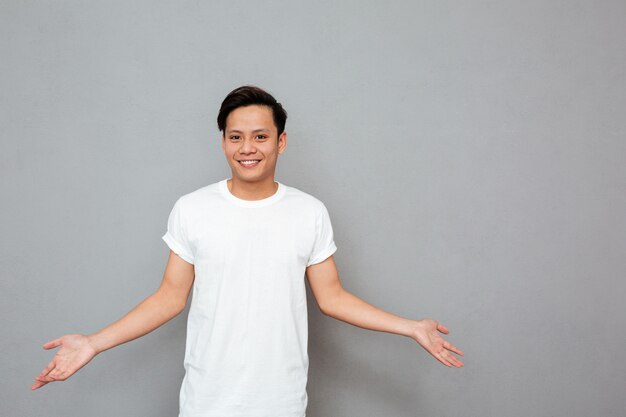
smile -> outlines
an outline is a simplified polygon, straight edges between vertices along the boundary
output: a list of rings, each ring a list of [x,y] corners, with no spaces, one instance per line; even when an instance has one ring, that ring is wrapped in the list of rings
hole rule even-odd
[[[240,165],[241,165],[246,168],[250,168],[256,166],[261,161],[259,160],[246,160],[244,161],[238,161]]]

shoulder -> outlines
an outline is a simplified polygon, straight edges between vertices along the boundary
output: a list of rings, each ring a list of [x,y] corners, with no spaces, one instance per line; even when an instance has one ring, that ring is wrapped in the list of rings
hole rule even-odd
[[[209,204],[213,201],[216,201],[219,197],[219,187],[218,189],[219,181],[199,188],[181,195],[177,199],[176,204],[188,210],[192,210],[195,208]]]
[[[286,186],[287,189],[285,194],[285,198],[288,202],[297,204],[319,213],[325,211],[326,207],[324,203],[320,199],[309,193],[303,191],[295,187],[290,186]]]

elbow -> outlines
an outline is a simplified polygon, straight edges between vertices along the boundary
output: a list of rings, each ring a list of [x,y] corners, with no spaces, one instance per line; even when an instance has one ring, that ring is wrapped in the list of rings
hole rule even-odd
[[[329,308],[326,302],[321,300],[318,303],[318,307],[320,312],[324,315],[329,315]]]
[[[327,308],[321,305],[319,307],[320,312],[324,315],[329,316],[330,314],[328,312]]]
[[[178,316],[180,314],[185,310],[186,304],[181,304],[183,305],[179,305],[177,309],[175,310],[174,317]]]
[[[184,298],[179,299],[176,305],[175,312],[175,316],[177,316],[184,311],[187,306],[188,299],[186,298]]]
[[[185,309],[187,302],[187,298],[183,299],[175,295],[159,289],[152,295],[157,299],[157,303],[166,314],[172,318],[179,315]]]
[[[344,289],[340,289],[337,293],[332,296],[328,297],[320,303],[320,311],[325,315],[330,317],[334,317],[334,312],[341,301],[341,297]]]

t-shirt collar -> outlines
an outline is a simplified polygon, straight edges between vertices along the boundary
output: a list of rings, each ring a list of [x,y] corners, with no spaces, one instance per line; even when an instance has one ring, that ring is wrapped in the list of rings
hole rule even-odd
[[[220,193],[229,201],[237,205],[244,207],[261,207],[266,206],[272,204],[282,198],[286,190],[286,186],[278,181],[273,181],[278,184],[278,188],[276,192],[272,195],[263,199],[257,200],[247,200],[239,198],[232,194],[229,189],[227,183],[228,179],[225,179],[221,181],[220,180],[219,185]]]

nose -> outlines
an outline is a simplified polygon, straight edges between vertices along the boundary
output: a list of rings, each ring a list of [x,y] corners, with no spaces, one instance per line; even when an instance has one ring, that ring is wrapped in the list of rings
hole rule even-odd
[[[245,154],[249,153],[257,151],[256,150],[254,146],[254,144],[253,139],[248,138],[248,139],[244,138],[239,149],[239,152]]]

